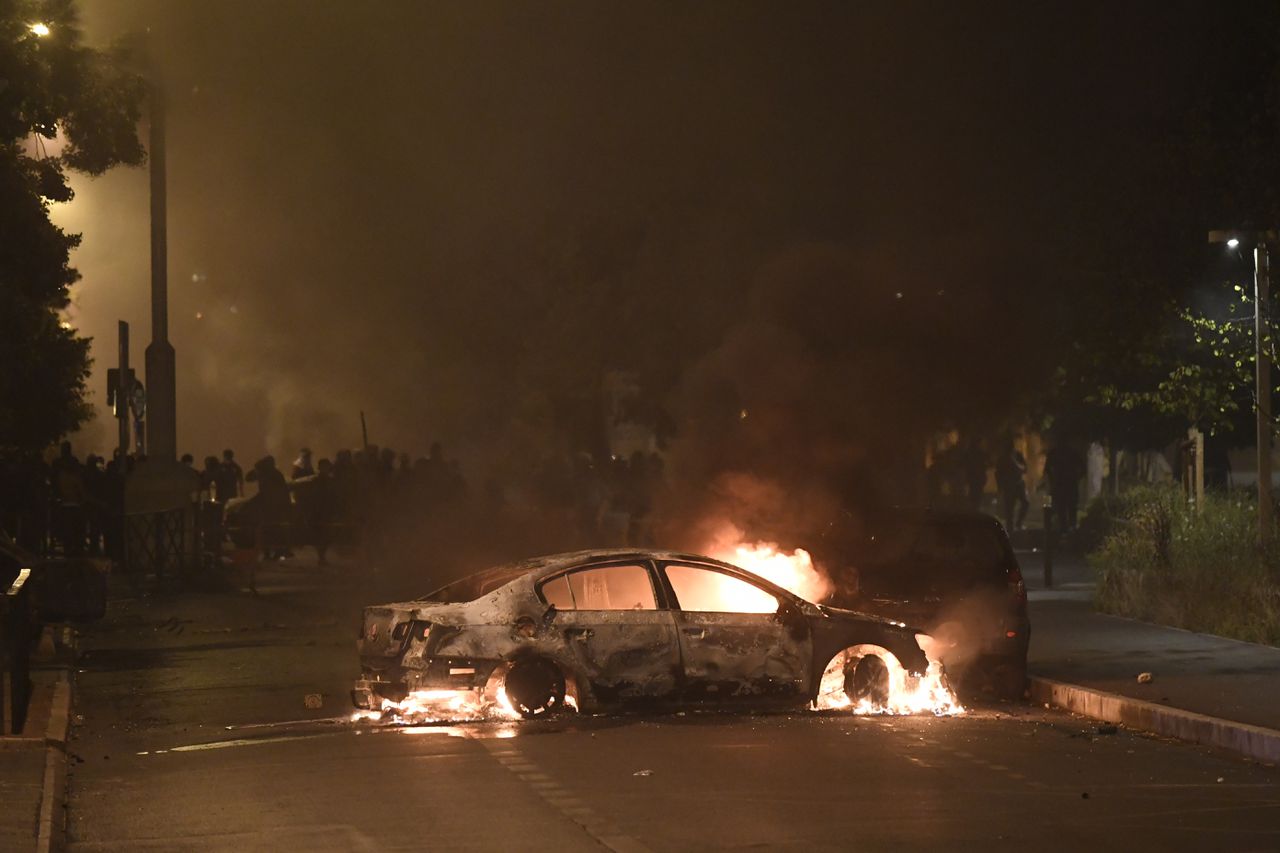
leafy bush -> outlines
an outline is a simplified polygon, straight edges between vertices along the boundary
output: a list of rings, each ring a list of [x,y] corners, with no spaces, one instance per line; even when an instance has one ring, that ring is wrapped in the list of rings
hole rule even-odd
[[[1107,524],[1099,546],[1088,557],[1098,576],[1096,606],[1103,612],[1256,642],[1280,645],[1280,551],[1263,552],[1257,545],[1256,504],[1242,493],[1209,494],[1200,512],[1188,507],[1178,489],[1145,487],[1131,490],[1098,510],[1098,525]]]

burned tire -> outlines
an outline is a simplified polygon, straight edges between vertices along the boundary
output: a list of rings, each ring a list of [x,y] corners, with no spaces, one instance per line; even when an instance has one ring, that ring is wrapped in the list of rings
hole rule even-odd
[[[1007,662],[996,667],[992,673],[991,684],[994,693],[997,698],[1008,701],[1021,701],[1025,696],[1027,685],[1027,675],[1025,662]]]
[[[558,667],[543,658],[528,658],[514,663],[505,675],[504,686],[507,697],[516,711],[526,718],[541,717],[559,710],[564,706],[565,692],[565,679]]]
[[[877,654],[867,654],[858,659],[856,663],[846,668],[844,690],[849,700],[856,705],[865,699],[874,707],[880,707],[888,705],[890,694],[890,676],[888,666]]]

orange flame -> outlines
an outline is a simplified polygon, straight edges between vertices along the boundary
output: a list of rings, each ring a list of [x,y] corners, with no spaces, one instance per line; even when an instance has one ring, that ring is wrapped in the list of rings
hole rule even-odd
[[[708,555],[743,568],[811,602],[820,601],[831,592],[832,585],[815,566],[809,553],[801,548],[789,553],[780,549],[776,543],[758,542],[751,544],[744,542],[742,531],[732,525],[726,525],[718,533],[709,547],[704,550]],[[771,599],[767,602],[741,602],[748,605],[755,604],[760,605],[743,607],[739,612],[770,612],[774,605]],[[769,610],[760,611],[759,606],[768,606]]]
[[[491,701],[480,690],[454,690],[444,689],[412,691],[400,702],[384,699],[380,711],[360,711],[353,715],[353,721],[365,720],[385,721],[397,724],[420,724],[424,723],[511,720],[520,719],[520,715],[511,704],[503,687],[498,687]]]
[[[924,676],[915,676],[907,672],[895,655],[882,647],[871,645],[863,645],[841,651],[828,665],[823,674],[814,708],[818,710],[848,709],[856,715],[879,714],[900,715],[930,713],[939,716],[954,716],[965,712],[948,685],[941,663],[931,656]],[[888,671],[888,697],[884,703],[878,704],[866,698],[861,698],[855,703],[845,692],[846,672],[858,659],[867,655],[875,655],[884,662]],[[931,640],[925,635],[917,635],[923,648],[928,649]]]

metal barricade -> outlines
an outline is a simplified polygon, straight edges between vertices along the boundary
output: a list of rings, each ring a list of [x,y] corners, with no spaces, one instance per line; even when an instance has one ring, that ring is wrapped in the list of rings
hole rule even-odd
[[[157,580],[177,579],[190,563],[188,528],[190,524],[189,511],[181,508],[163,512],[130,513],[125,515],[125,566],[127,572],[138,574],[154,574]]]
[[[31,570],[23,567],[0,599],[0,661],[3,665],[0,675],[0,719],[8,718],[10,733],[19,734],[24,727],[32,690],[30,675],[30,659],[33,636],[32,591]]]

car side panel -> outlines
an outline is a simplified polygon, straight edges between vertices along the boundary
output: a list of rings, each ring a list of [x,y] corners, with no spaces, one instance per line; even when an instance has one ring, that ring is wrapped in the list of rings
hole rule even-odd
[[[608,703],[670,698],[676,692],[680,671],[680,650],[673,613],[667,610],[630,610],[614,611],[564,610],[556,613],[548,629],[557,635],[565,654],[572,662],[572,668],[587,685],[598,701]]]
[[[812,677],[812,644],[808,627],[803,621],[788,627],[777,614],[682,612],[678,614],[686,698],[694,701],[802,698]]]

